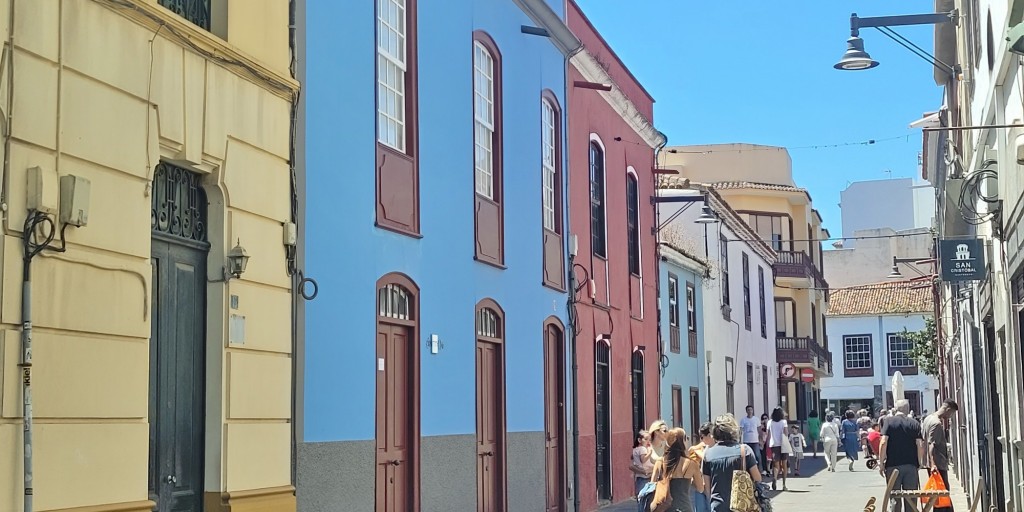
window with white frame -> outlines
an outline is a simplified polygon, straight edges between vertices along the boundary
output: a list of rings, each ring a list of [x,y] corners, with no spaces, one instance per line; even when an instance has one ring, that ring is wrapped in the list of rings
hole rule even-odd
[[[909,353],[912,348],[912,341],[900,334],[890,333],[888,336],[889,358],[889,368],[906,368],[915,367],[916,364]]]
[[[548,100],[542,100],[542,113],[543,177],[543,224],[545,228],[553,232],[557,232],[556,217],[556,185],[557,155],[556,146],[557,132],[556,111]]]
[[[680,318],[679,300],[678,279],[675,275],[669,275],[668,284],[669,323],[671,327],[678,327]]]
[[[404,152],[406,147],[406,91],[407,39],[406,0],[378,0],[378,64],[377,68],[378,90],[378,141],[399,151]]]
[[[489,199],[494,199],[494,137],[495,129],[494,92],[494,59],[487,48],[479,42],[474,42],[474,105],[475,187],[477,193]]]
[[[872,364],[871,337],[866,335],[860,335],[856,336],[843,336],[844,352],[844,365],[846,370],[855,370],[868,369],[872,368]]]
[[[697,327],[696,299],[695,296],[695,288],[694,284],[688,282],[686,285],[686,305],[688,320],[688,330],[694,332],[696,331]]]

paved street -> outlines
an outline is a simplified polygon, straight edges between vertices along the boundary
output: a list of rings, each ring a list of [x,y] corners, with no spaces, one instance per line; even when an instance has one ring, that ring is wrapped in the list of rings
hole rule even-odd
[[[773,507],[775,512],[809,511],[850,512],[862,512],[869,498],[873,496],[879,499],[884,487],[882,478],[877,471],[871,471],[867,469],[863,458],[856,463],[853,473],[847,470],[848,465],[841,460],[836,473],[826,472],[824,460],[820,455],[816,460],[809,455],[804,461],[800,477],[792,477],[787,480],[788,492],[773,492]],[[954,509],[958,511],[968,511],[967,502],[957,483],[953,482],[954,492]],[[604,512],[636,512],[636,501],[628,501],[601,509]]]

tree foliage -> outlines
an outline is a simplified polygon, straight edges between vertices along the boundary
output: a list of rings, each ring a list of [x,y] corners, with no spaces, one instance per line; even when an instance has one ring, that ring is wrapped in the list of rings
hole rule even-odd
[[[938,342],[934,320],[931,318],[926,318],[926,323],[925,328],[919,331],[911,332],[904,328],[903,335],[911,344],[911,348],[908,354],[915,362],[920,370],[926,374],[932,376],[938,376]]]

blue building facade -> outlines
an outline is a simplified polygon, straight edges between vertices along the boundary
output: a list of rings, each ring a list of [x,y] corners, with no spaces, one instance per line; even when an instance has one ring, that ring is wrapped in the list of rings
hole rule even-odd
[[[661,282],[660,287],[662,352],[663,356],[661,383],[661,410],[665,421],[671,425],[684,428],[695,443],[698,439],[697,434],[699,425],[708,420],[708,388],[704,332],[703,289],[707,268],[706,263],[669,243],[662,243],[659,271]]]
[[[305,107],[302,113],[307,177],[307,272],[319,282],[319,296],[307,306],[296,453],[299,510],[541,510],[565,503],[566,452],[565,348],[566,258],[564,128],[565,56],[579,44],[564,25],[561,1],[489,0],[336,2],[308,1],[304,23]],[[523,26],[541,28],[547,35],[538,35]]]

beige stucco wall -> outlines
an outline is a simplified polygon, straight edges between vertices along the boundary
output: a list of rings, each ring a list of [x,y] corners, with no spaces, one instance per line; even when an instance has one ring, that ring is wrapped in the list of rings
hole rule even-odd
[[[830,250],[825,252],[825,267],[826,277],[832,287],[838,288],[886,281],[892,269],[892,258],[915,258],[923,260],[931,258],[934,234],[925,228],[898,232],[901,236],[889,228],[855,231],[854,236],[867,236],[890,237],[858,240],[856,248]],[[928,264],[901,263],[897,265],[905,279],[920,277],[921,273],[930,274],[934,269],[934,265]]]
[[[739,143],[720,144],[668,147],[658,154],[661,166],[680,170],[682,176],[704,183],[741,180],[793,186],[792,160],[786,148],[779,147]]]
[[[287,2],[268,0],[214,0],[227,16],[225,41],[193,34],[194,43],[257,64],[268,78],[264,81],[186,50],[170,28],[186,33],[194,28],[149,0],[136,0],[141,12],[104,0],[15,0],[13,109],[7,110],[9,58],[0,73],[0,103],[5,119],[13,114],[5,196],[8,209],[3,223],[0,310],[0,511],[22,510],[22,448],[20,359],[21,227],[26,216],[26,169],[36,166],[86,178],[91,181],[89,224],[67,230],[67,253],[38,256],[33,263],[35,486],[36,511],[147,501],[150,302],[151,287],[149,181],[161,158],[202,173],[209,198],[209,280],[221,279],[225,253],[239,239],[252,257],[242,280],[208,284],[206,493],[289,487],[291,400],[290,282],[281,231],[290,218],[289,163],[291,90],[298,85],[287,77],[289,59]],[[228,296],[239,296],[239,309],[230,312],[247,318],[245,344],[227,344]],[[6,44],[9,33],[9,1],[0,1],[0,35]],[[168,24],[163,29],[141,14],[153,14]]]

